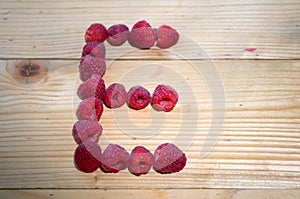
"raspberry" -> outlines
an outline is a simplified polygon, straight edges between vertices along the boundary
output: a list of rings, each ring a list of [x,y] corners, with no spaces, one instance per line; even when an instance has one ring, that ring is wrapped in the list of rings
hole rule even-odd
[[[128,168],[131,173],[137,176],[139,176],[143,174],[147,174],[150,170],[153,164],[154,160],[154,158],[151,152],[147,149],[141,146],[136,146],[132,151],[130,155],[129,164]]]
[[[128,92],[128,96],[127,103],[130,108],[138,110],[145,108],[150,102],[151,98],[151,96],[148,90],[141,86],[134,86],[136,87],[132,87]]]
[[[86,30],[85,34],[85,38],[86,42],[95,42],[93,41],[100,42],[104,42],[106,40],[107,36],[107,31],[104,25],[103,25],[99,23],[93,23],[95,24],[91,24],[89,28]]]
[[[108,43],[109,43],[114,46],[119,46],[126,42],[127,38],[128,40],[129,31],[128,27],[126,25],[122,24],[117,24],[112,26],[107,30],[108,34],[108,38],[107,39]]]
[[[98,143],[100,137],[102,133],[102,127],[97,121],[89,120],[79,120],[73,125],[73,129],[72,131],[75,141],[79,144],[84,143],[90,141],[97,143]]]
[[[154,170],[162,174],[167,174],[180,171],[184,168],[186,164],[186,160],[187,160],[185,155],[178,147],[173,144],[169,143],[165,143],[158,146],[154,153],[154,162],[153,166]]]
[[[93,97],[91,97],[86,99],[85,99],[78,105],[76,113],[79,120],[99,120],[102,114],[103,110],[103,104],[101,100]]]
[[[156,40],[156,36],[155,32],[147,21],[144,20],[138,21],[133,27],[129,35],[128,40],[131,46],[136,47],[142,49],[148,49],[153,46]]]
[[[93,57],[104,59],[105,58],[106,50],[106,49],[103,43],[101,42],[89,42],[88,44],[87,42],[83,48],[82,53],[82,57],[84,57],[88,55],[92,56]]]
[[[101,76],[93,74],[90,79],[87,80],[79,85],[77,92],[77,94],[82,100],[91,97],[95,97],[102,100],[105,94],[105,85],[104,81],[101,77]]]
[[[88,79],[94,74],[96,74],[102,77],[104,74],[106,70],[106,63],[104,59],[98,58],[93,57],[89,55],[88,55],[84,57],[83,57],[79,68],[80,76],[81,80],[84,81]]]
[[[163,111],[168,112],[172,110],[175,106],[178,100],[178,95],[176,91],[171,86],[165,85],[158,85],[155,90],[152,96],[152,99],[151,104],[154,109],[158,111]]]
[[[121,84],[117,83],[113,83],[113,84],[109,86],[106,90],[106,91],[103,102],[109,108],[118,108],[124,105],[127,99],[127,93],[124,86]]]
[[[163,25],[159,27],[157,31],[157,37],[158,37],[156,45],[160,48],[168,48],[175,45],[178,42],[179,38],[179,34],[176,30],[171,27],[167,25]]]
[[[100,169],[105,172],[116,173],[127,168],[128,167],[129,159],[129,153],[122,147],[116,144],[109,144],[102,154],[102,159]]]
[[[77,147],[74,154],[74,163],[77,169],[83,172],[90,173],[95,171],[99,168],[100,164],[101,154],[101,149],[99,145],[97,143],[93,142],[87,142],[77,146]]]

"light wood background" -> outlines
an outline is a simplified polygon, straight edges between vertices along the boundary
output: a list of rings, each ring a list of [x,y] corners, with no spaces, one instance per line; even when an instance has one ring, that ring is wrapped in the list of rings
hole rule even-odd
[[[191,1],[73,1],[69,0],[53,1],[0,1],[0,189],[0,198],[80,198],[88,196],[92,198],[138,198],[143,194],[147,198],[224,198],[300,198],[300,174],[300,1],[253,0]],[[115,174],[104,174],[99,171],[92,174],[84,174],[74,169],[72,157],[76,145],[71,134],[71,128],[76,119],[74,112],[80,101],[76,95],[76,89],[79,83],[78,67],[85,29],[92,23],[99,22],[107,26],[117,23],[126,23],[130,28],[139,19],[147,19],[155,28],[165,23],[175,27],[181,32],[181,42],[175,47],[168,50],[153,49],[145,51],[135,50],[127,44],[117,49],[106,44],[108,69],[104,78],[107,84],[118,81],[124,83],[127,89],[152,76],[154,81],[145,83],[152,92],[157,82],[168,82],[180,91],[180,102],[172,113],[161,116],[152,112],[150,107],[143,111],[130,111],[126,107],[113,111],[106,109],[101,121],[104,131],[100,144],[104,149],[109,141],[120,144],[130,151],[135,145],[146,145],[152,152],[159,143],[173,141],[186,151],[188,162],[186,168],[181,172],[170,175],[161,175],[151,171],[148,175],[136,177],[125,171]],[[18,65],[29,59],[33,63],[43,66],[40,75],[30,78],[22,78],[15,72]],[[133,76],[138,69],[148,68],[153,65],[154,71]],[[224,118],[213,119],[214,113],[224,113]],[[224,94],[211,92],[219,85]],[[136,126],[147,129],[136,135]],[[209,132],[221,124],[223,130]],[[215,105],[224,101],[224,108]],[[166,76],[171,70],[175,76]],[[194,65],[202,69],[199,74]],[[187,88],[192,89],[192,96]],[[207,154],[201,157],[200,152]]]

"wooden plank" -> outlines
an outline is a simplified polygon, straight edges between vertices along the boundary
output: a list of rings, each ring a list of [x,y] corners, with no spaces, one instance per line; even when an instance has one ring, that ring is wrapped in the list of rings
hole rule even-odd
[[[167,114],[157,113],[149,107],[143,111],[131,111],[125,106],[114,111],[106,109],[101,120],[104,130],[100,143],[103,149],[110,142],[120,144],[130,151],[135,145],[144,145],[153,152],[159,143],[174,142],[187,153],[188,161],[187,166],[182,172],[170,175],[161,175],[152,171],[147,176],[137,177],[123,171],[118,174],[104,174],[99,171],[92,174],[84,174],[74,169],[72,157],[76,145],[71,134],[72,125],[76,121],[75,110],[80,101],[76,95],[76,88],[80,82],[78,76],[78,61],[65,61],[49,60],[37,62],[32,60],[31,64],[39,64],[48,69],[47,74],[32,82],[32,77],[21,81],[14,76],[15,60],[0,61],[0,188],[99,188],[106,189],[195,188],[300,188],[300,100],[300,65],[298,61],[217,61],[213,63],[208,61],[114,61],[108,64],[108,70],[104,77],[107,85],[113,82],[122,82],[128,90],[132,85],[141,84],[147,87],[151,92],[158,83],[167,83],[175,87],[180,95],[180,101],[174,110]],[[219,105],[225,101],[225,111]],[[225,97],[220,94],[223,88]],[[217,130],[222,124],[222,131]],[[215,66],[216,71],[209,70]],[[214,93],[217,87],[219,93]]]
[[[183,39],[177,50],[184,52],[194,59],[275,59],[300,59],[300,2],[296,0],[287,0],[279,2],[270,0],[256,1],[245,1],[233,0],[199,2],[198,0],[163,2],[158,0],[148,1],[141,1],[135,0],[128,2],[114,2],[106,0],[101,2],[91,1],[71,1],[67,0],[57,1],[18,1],[12,1],[0,2],[0,58],[5,59],[33,58],[66,59],[79,58],[84,41],[83,37],[85,29],[92,23],[100,22],[107,26],[118,23],[126,23],[130,27],[137,21],[141,19],[147,19],[155,28],[165,23],[176,27],[180,32]],[[152,51],[136,51],[130,54],[134,49],[127,44],[118,48],[114,48],[108,45],[108,59],[114,59],[119,57],[119,53],[125,53],[124,58],[179,59],[172,53],[175,49],[171,49],[171,53],[162,54],[156,48]],[[191,46],[186,39],[194,41]]]
[[[160,189],[155,190],[0,190],[1,197],[4,199],[16,198],[23,199],[42,199],[46,198],[59,199],[65,199],[72,198],[76,199],[85,198],[96,198],[100,197],[104,199],[111,198],[117,199],[128,198],[137,199],[142,197],[146,199],[158,198],[161,199],[186,199],[195,198],[195,196],[200,199],[214,198],[215,199],[253,199],[255,198],[266,199],[270,198],[275,199],[279,199],[283,198],[290,199],[300,198],[300,190],[240,190],[228,189],[224,190],[204,189],[188,190],[190,189],[178,189],[176,190],[172,189],[168,190]]]

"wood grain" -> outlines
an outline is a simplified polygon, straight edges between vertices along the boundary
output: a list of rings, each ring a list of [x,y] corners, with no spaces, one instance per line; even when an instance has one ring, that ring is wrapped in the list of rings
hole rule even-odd
[[[214,198],[218,199],[245,198],[299,198],[300,176],[300,55],[300,2],[296,0],[285,0],[281,1],[267,0],[242,1],[238,0],[206,1],[189,0],[181,1],[107,1],[89,1],[68,0],[54,1],[36,0],[26,1],[13,0],[0,3],[0,198],[130,198],[182,198]],[[76,89],[80,81],[78,77],[78,62],[84,42],[84,31],[91,23],[100,22],[107,26],[118,23],[128,24],[129,28],[139,19],[147,19],[155,28],[165,23],[179,29],[181,37],[179,45],[167,50],[160,50],[155,47],[149,51],[140,51],[126,44],[117,48],[106,45],[108,69],[105,78],[106,83],[121,82],[128,88],[137,84],[143,84],[152,92],[157,83],[165,82],[174,86],[180,93],[180,101],[171,114],[157,114],[149,107],[142,111],[133,111],[124,107],[114,111],[106,109],[101,121],[104,131],[99,144],[104,149],[109,142],[119,143],[129,151],[136,145],[146,145],[152,152],[161,142],[173,142],[186,152],[188,159],[187,167],[180,173],[169,175],[160,175],[152,171],[146,176],[136,177],[125,171],[115,175],[102,173],[84,174],[74,169],[72,157],[76,145],[71,134],[72,125],[76,120],[75,110],[80,101],[76,95]],[[29,68],[21,68],[22,63],[29,63]]]
[[[207,199],[211,198],[218,199],[255,199],[253,198],[266,199],[270,198],[275,199],[285,198],[288,199],[294,199],[300,196],[300,190],[236,190],[232,189],[222,190],[207,189],[187,190],[183,189],[173,190],[155,189],[157,190],[12,190],[0,191],[1,196],[4,198],[34,199],[42,199],[46,198],[59,199],[71,198],[78,199],[86,197],[89,198],[98,198],[100,195],[102,199],[112,198],[117,199],[128,198],[137,199],[142,197],[146,199],[158,198],[161,199],[186,199],[195,198],[195,196],[200,199]]]
[[[159,143],[167,142],[176,142],[186,153],[188,157],[187,166],[182,172],[170,175],[161,175],[152,171],[146,176],[136,177],[123,170],[120,174],[104,174],[99,171],[92,174],[84,174],[74,169],[72,157],[76,145],[71,134],[72,125],[76,121],[75,110],[80,101],[76,95],[76,88],[80,82],[78,76],[78,61],[47,60],[48,72],[38,83],[20,83],[13,78],[12,73],[15,60],[0,61],[0,188],[54,188],[149,189],[217,188],[300,188],[300,182],[300,70],[299,61],[288,60],[284,61],[209,61],[197,61],[127,60],[109,62],[105,80],[107,84],[117,81],[123,83],[128,89],[144,80],[144,85],[152,92],[157,83],[168,83],[176,88],[180,95],[180,101],[172,113],[166,114],[157,114],[149,107],[143,111],[131,111],[124,107],[113,111],[106,109],[101,121],[104,129],[100,144],[104,148],[110,142],[121,144],[129,151],[136,145],[143,145],[153,151]],[[214,87],[219,87],[221,81],[225,96],[213,94]],[[213,114],[224,111],[224,118],[213,118]],[[224,110],[214,104],[225,102]],[[37,191],[37,198],[49,192]],[[217,73],[207,69],[214,66]],[[215,132],[221,124],[223,131]],[[18,194],[18,192],[8,192],[4,194]],[[200,156],[201,151],[206,156]]]
[[[273,0],[253,1],[226,0],[222,1],[208,1],[201,2],[197,0],[164,2],[156,0],[148,1],[133,0],[124,2],[107,0],[101,1],[71,1],[67,0],[57,1],[0,1],[0,58],[5,59],[34,58],[45,59],[72,59],[80,57],[81,49],[84,44],[84,31],[91,23],[100,22],[107,26],[118,23],[124,23],[131,27],[137,20],[146,19],[155,27],[165,24],[172,25],[180,31],[182,38],[181,42],[187,46],[177,45],[181,52],[187,51],[190,58],[199,59],[300,59],[300,2],[296,0],[286,0],[278,2]],[[127,44],[121,47],[118,52],[126,52],[125,58],[178,59],[172,52],[159,56],[156,51],[135,51],[134,54],[130,54],[134,49]],[[108,59],[119,57],[116,53],[116,49],[108,45]],[[186,38],[194,41],[192,45],[186,42]]]

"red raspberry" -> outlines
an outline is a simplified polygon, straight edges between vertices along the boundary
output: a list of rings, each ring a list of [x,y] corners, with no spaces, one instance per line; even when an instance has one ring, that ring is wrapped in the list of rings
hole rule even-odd
[[[155,32],[147,21],[143,20],[142,21],[138,21],[133,27],[129,35],[128,40],[130,44],[134,47],[136,47],[142,49],[147,49],[153,46],[156,40],[156,36]]]
[[[85,99],[78,105],[76,113],[79,120],[99,120],[102,114],[103,110],[103,104],[101,100],[93,97],[91,97],[86,99]]]
[[[158,85],[155,90],[152,96],[152,99],[151,104],[154,109],[158,111],[163,111],[168,112],[172,110],[175,106],[178,100],[178,95],[176,91],[171,86],[165,85]]]
[[[184,168],[186,164],[186,160],[187,160],[185,155],[178,147],[173,144],[169,143],[165,143],[157,147],[157,148],[154,153],[154,164],[153,166],[154,170],[162,174],[166,174],[180,171]]]
[[[104,25],[103,25],[99,23],[93,23],[95,24],[91,24],[89,28],[86,30],[85,34],[85,38],[86,42],[95,42],[93,41],[100,42],[104,42],[106,40],[107,36],[107,31]]]
[[[127,99],[127,93],[124,86],[121,84],[117,83],[113,83],[113,84],[109,86],[106,90],[106,91],[103,102],[109,108],[118,108],[124,105]]]
[[[89,120],[78,120],[73,126],[72,132],[75,140],[78,144],[84,143],[90,141],[97,143],[98,143],[100,137],[102,133],[102,127],[97,121]]]
[[[92,56],[93,57],[104,59],[105,58],[106,50],[106,49],[103,43],[101,42],[89,42],[88,44],[87,42],[83,48],[82,53],[82,57],[84,57],[88,55]]]
[[[147,174],[150,170],[153,164],[154,160],[154,158],[151,152],[147,149],[142,146],[136,146],[132,151],[130,155],[129,164],[128,168],[131,173],[137,176],[139,176],[143,174]]]
[[[127,103],[130,108],[138,110],[145,108],[150,102],[151,98],[151,96],[148,90],[141,86],[134,86],[136,87],[132,87],[128,92],[128,96]]]
[[[117,24],[112,26],[107,30],[108,34],[108,38],[107,39],[108,43],[109,43],[114,46],[119,46],[123,44],[128,39],[129,31],[128,27],[126,25],[122,24]]]
[[[105,85],[104,81],[101,77],[101,76],[93,74],[90,79],[87,80],[79,85],[77,92],[77,94],[82,100],[91,97],[95,97],[102,100],[105,94]]]
[[[160,48],[168,48],[175,45],[178,42],[179,38],[179,34],[176,30],[171,27],[167,25],[163,25],[159,27],[157,31],[157,35],[158,37],[156,45]]]
[[[116,144],[109,144],[102,154],[102,159],[100,169],[105,172],[116,173],[127,168],[128,167],[129,159],[129,153],[122,147]]]
[[[102,77],[104,74],[106,70],[106,63],[104,59],[93,57],[88,55],[84,57],[83,56],[79,70],[81,80],[84,81],[88,79],[94,74],[96,74]]]
[[[99,168],[100,164],[101,154],[101,149],[99,145],[97,143],[93,142],[87,142],[77,146],[77,147],[74,154],[74,163],[77,169],[83,172],[90,173],[95,171]]]

